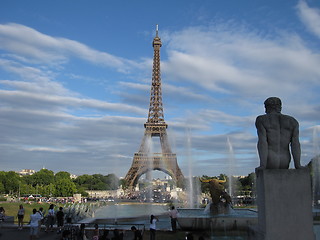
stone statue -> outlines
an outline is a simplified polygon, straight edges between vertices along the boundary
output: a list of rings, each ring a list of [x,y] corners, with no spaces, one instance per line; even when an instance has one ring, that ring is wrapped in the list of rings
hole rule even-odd
[[[225,180],[221,180],[214,178],[210,178],[212,179],[200,179],[201,182],[205,182],[209,183],[209,189],[212,201],[209,206],[210,208],[210,213],[215,215],[218,214],[224,214],[229,213],[229,210],[232,204],[231,198],[229,194],[226,192],[224,186],[220,183],[223,183],[227,181]]]
[[[264,103],[267,114],[258,116],[255,123],[258,135],[258,142],[257,146],[260,160],[260,167],[257,169],[288,169],[291,160],[291,156],[289,146],[291,147],[291,151],[294,163],[296,169],[303,168],[300,164],[300,160],[301,152],[299,138],[299,125],[296,119],[290,116],[281,114],[282,105],[280,99],[276,97],[267,98]]]

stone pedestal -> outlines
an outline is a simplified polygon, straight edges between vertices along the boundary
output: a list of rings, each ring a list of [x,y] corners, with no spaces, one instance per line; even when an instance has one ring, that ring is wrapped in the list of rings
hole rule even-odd
[[[314,240],[315,238],[313,231],[312,201],[311,190],[311,179],[309,169],[266,169],[264,170],[256,170],[257,179],[258,201],[258,233],[259,239],[270,240]]]

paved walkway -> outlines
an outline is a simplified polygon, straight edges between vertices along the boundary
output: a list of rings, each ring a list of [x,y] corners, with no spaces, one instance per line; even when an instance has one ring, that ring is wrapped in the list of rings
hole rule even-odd
[[[18,230],[17,227],[2,227],[0,230],[0,239],[3,240],[25,240],[29,239],[29,228],[25,228],[21,230]],[[39,239],[55,240],[59,240],[61,237],[61,235],[57,234],[55,230],[55,232],[50,232],[46,233],[42,230],[39,235]]]
[[[0,240],[28,240],[29,238],[29,228],[27,227],[22,230],[18,230],[16,225],[2,225],[4,226],[0,226]],[[175,234],[165,231],[159,231],[157,234],[157,239],[165,240],[175,239],[173,240],[185,239],[185,236],[186,232],[180,231]],[[61,234],[57,234],[56,230],[53,232],[49,232],[47,233],[42,230],[39,235],[39,240],[60,240],[61,238]],[[320,240],[320,225],[314,225],[314,231],[316,236],[316,240]],[[130,231],[126,231],[125,234],[124,240],[129,240],[133,239],[132,233]],[[226,239],[226,238],[222,236],[220,237],[216,236],[212,238],[204,238],[207,239],[213,239],[217,240],[222,239]],[[149,239],[149,234],[147,230],[144,235],[144,239]],[[227,238],[230,240],[233,239],[246,239],[245,237],[243,238],[236,237]]]

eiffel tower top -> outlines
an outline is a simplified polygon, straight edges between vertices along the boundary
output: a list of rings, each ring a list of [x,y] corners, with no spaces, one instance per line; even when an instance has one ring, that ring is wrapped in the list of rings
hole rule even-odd
[[[164,116],[162,100],[161,76],[160,65],[160,48],[162,45],[161,39],[158,35],[158,25],[156,25],[156,35],[153,40],[154,55],[153,60],[152,81],[150,99],[150,103],[148,117],[147,121],[145,125],[145,129],[148,126],[161,126],[167,129],[167,125],[164,120]]]

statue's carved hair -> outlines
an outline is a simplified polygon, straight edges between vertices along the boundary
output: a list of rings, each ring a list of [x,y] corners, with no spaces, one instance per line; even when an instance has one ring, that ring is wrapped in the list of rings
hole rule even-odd
[[[281,98],[275,97],[269,97],[269,98],[265,100],[264,105],[265,105],[266,113],[275,112],[276,112],[280,113],[282,108],[282,103],[280,99]]]

